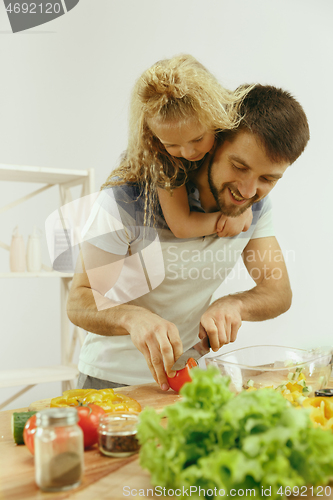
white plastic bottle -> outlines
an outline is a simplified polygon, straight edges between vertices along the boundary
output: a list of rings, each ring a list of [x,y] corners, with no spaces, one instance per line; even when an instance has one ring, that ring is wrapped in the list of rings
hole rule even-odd
[[[41,231],[34,225],[32,234],[29,236],[27,246],[26,260],[27,270],[30,272],[38,272],[42,269],[41,252],[41,240],[40,242]]]
[[[13,272],[23,272],[26,270],[25,255],[25,247],[24,243],[23,236],[19,234],[17,225],[14,229],[11,242],[10,249],[10,270]]]

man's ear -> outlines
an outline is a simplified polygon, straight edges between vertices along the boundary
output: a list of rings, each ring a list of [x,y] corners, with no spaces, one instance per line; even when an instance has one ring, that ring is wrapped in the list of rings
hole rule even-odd
[[[209,155],[213,156],[215,154],[216,148],[218,144],[218,141],[216,133],[215,135],[215,139],[213,145],[211,149],[208,153]]]
[[[239,127],[233,130],[224,130],[226,131],[217,132],[215,136],[217,138],[216,139],[213,147],[215,152],[218,147],[222,146],[225,141],[229,141],[231,143],[235,140],[238,134],[241,130],[244,130],[244,128]]]

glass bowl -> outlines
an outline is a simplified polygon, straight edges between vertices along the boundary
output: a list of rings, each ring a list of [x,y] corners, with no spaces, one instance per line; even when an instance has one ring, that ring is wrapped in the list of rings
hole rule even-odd
[[[277,388],[286,384],[290,381],[297,380],[301,372],[305,378],[305,383],[308,388],[307,396],[313,397],[315,391],[326,387],[331,376],[333,347],[325,347],[309,350],[273,345],[257,345],[239,349],[214,357],[205,359],[207,366],[212,365],[217,366],[222,375],[230,377],[230,389],[237,393],[250,387],[258,388],[267,387]]]

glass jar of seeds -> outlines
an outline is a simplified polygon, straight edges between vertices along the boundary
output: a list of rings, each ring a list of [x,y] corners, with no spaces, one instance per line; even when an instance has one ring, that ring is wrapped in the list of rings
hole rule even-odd
[[[99,422],[98,436],[99,450],[104,454],[111,457],[124,457],[129,456],[137,452],[140,446],[136,436],[138,419],[138,414],[128,413],[114,413],[101,416]]]
[[[35,451],[35,480],[40,489],[51,492],[56,491],[62,491],[77,487],[81,482],[83,471],[83,461],[84,445],[82,429],[77,425],[78,419],[78,414],[76,408],[50,408],[37,413],[36,418]]]

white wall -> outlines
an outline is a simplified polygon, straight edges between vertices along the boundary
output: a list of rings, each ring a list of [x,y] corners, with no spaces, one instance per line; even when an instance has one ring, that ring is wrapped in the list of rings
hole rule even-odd
[[[277,319],[261,323],[244,323],[234,348],[256,343],[281,344],[298,347],[332,344],[331,307],[332,300],[331,217],[333,177],[331,163],[331,144],[333,105],[332,80],[333,34],[332,30],[333,6],[331,0],[228,0],[122,0],[82,0],[71,12],[50,23],[22,33],[12,34],[3,4],[0,8],[0,163],[79,169],[96,168],[96,188],[104,181],[126,146],[127,112],[130,91],[138,75],[157,60],[183,52],[193,54],[213,72],[226,87],[234,88],[243,82],[257,82],[280,86],[292,92],[301,102],[308,116],[311,130],[311,141],[304,154],[289,170],[272,195],[275,208],[275,224],[277,236],[285,252],[294,294],[293,306],[289,312]],[[0,367],[4,369],[59,363],[59,283],[54,280],[7,280],[0,283],[1,324]],[[18,224],[26,239],[35,223],[42,229],[46,216],[56,207],[57,195],[55,191],[30,201],[25,205],[1,216],[1,240],[9,244],[13,227]],[[39,385],[8,407],[26,406],[33,400],[60,395],[60,383]],[[34,187],[2,182],[0,186],[1,207]],[[249,280],[233,280],[220,289],[225,293],[252,286]],[[0,271],[8,271],[8,253],[0,248]],[[0,389],[0,402],[10,396],[14,389]],[[45,244],[43,250],[47,262]]]

